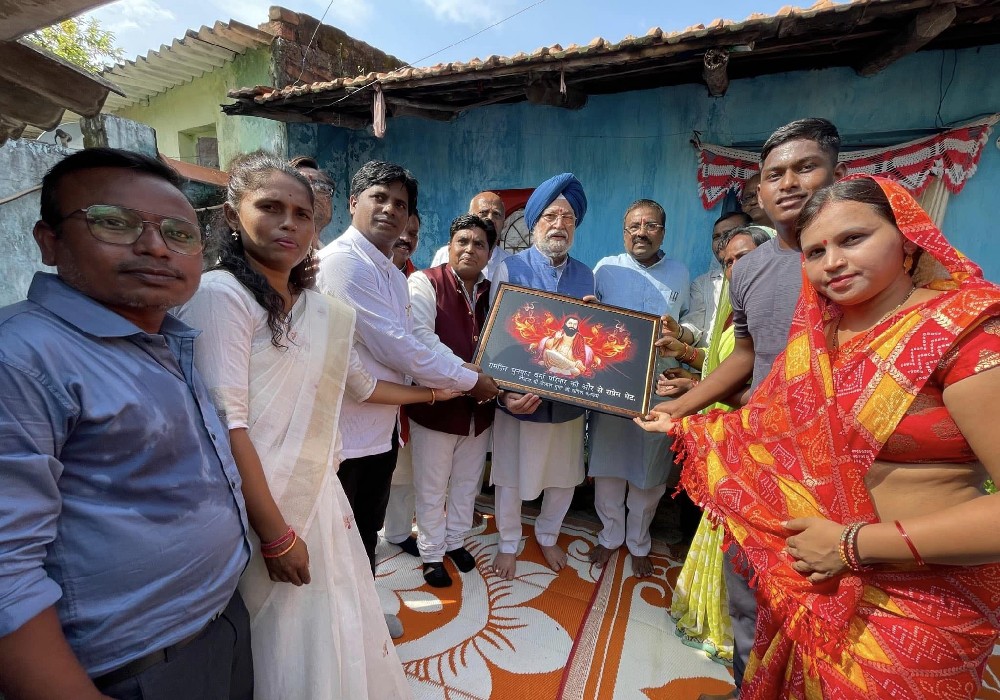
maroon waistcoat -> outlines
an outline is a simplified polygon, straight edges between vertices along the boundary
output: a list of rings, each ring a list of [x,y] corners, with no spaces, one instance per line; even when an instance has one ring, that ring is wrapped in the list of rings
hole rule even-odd
[[[460,282],[447,263],[421,271],[430,281],[436,293],[436,305],[435,332],[439,339],[459,357],[468,362],[472,360],[481,330],[485,322],[488,308],[490,283],[487,279],[478,286],[474,302],[474,309],[470,309]],[[479,405],[473,398],[463,396],[437,404],[412,404],[407,407],[407,415],[410,420],[426,428],[450,434],[465,436],[469,434],[470,423],[474,417],[475,435],[479,435],[491,425],[494,413],[494,401]]]

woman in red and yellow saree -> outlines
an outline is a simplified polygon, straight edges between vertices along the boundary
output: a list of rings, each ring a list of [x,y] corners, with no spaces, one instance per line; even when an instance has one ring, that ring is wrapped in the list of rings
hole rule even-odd
[[[1000,436],[984,410],[1000,390],[1000,356],[1000,288],[983,280],[980,269],[955,251],[906,191],[894,183],[865,177],[843,180],[817,193],[801,213],[800,236],[806,279],[785,352],[743,411],[686,418],[680,425],[653,414],[645,427],[676,431],[686,450],[683,484],[744,550],[756,573],[759,614],[754,647],[741,694],[742,700],[784,698],[974,698],[1000,625],[1000,555],[1000,507],[980,490],[987,476],[1000,477]]]

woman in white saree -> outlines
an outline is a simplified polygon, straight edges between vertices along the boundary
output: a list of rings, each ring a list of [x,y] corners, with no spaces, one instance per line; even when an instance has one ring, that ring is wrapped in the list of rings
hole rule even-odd
[[[384,621],[365,552],[336,472],[339,461],[339,416],[343,394],[380,403],[412,403],[452,397],[454,393],[375,381],[363,368],[352,349],[355,315],[351,308],[311,289],[312,193],[307,180],[272,154],[257,152],[238,158],[232,165],[225,214],[232,233],[223,244],[219,262],[204,275],[197,295],[177,312],[185,322],[204,331],[196,343],[196,363],[229,429],[233,452],[241,474],[250,523],[261,544],[240,581],[240,590],[251,613],[256,695],[260,700],[391,699],[412,697]]]

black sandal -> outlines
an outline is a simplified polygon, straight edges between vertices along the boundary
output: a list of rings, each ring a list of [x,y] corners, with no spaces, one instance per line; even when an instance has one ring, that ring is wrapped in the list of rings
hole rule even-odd
[[[438,588],[448,587],[452,585],[452,580],[445,568],[443,562],[430,562],[423,565],[423,576],[425,580],[430,586]]]

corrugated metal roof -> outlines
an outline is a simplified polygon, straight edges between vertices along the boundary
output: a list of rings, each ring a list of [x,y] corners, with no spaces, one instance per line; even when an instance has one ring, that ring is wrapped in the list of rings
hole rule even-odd
[[[119,85],[125,93],[125,97],[109,96],[104,111],[113,112],[168,90],[173,87],[188,83],[224,65],[248,50],[269,45],[274,38],[272,34],[230,19],[227,23],[218,21],[211,27],[203,26],[197,31],[188,29],[183,38],[173,40],[170,46],[162,45],[158,51],[150,50],[147,54],[105,70],[101,75]]]

